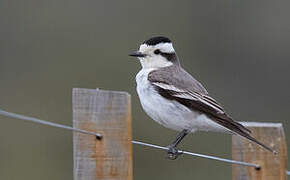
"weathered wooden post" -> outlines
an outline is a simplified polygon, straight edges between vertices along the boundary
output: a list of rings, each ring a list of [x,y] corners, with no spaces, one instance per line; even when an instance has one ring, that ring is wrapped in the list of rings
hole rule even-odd
[[[287,155],[286,142],[283,128],[282,124],[278,123],[268,123],[244,122],[243,124],[252,131],[252,135],[262,142],[275,150],[279,153],[276,155],[274,155],[270,152],[266,151],[260,147],[240,137],[236,136],[232,136],[232,155],[233,159],[241,161],[249,162],[258,164],[262,167],[260,169],[256,169],[252,167],[248,167],[236,165],[233,165],[232,174],[232,179],[235,180],[286,180],[287,178],[286,172],[287,168]]]
[[[73,126],[81,129],[99,133],[104,137],[100,140],[91,135],[87,135],[78,133],[74,133],[73,139],[74,145],[74,180],[133,180],[132,154],[131,115],[131,106],[130,95],[125,92],[107,91],[95,89],[83,89],[75,88],[73,91]]]

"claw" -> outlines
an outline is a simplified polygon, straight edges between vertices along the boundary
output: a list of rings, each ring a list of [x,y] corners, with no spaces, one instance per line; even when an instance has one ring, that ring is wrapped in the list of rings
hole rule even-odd
[[[176,149],[176,147],[169,146],[168,148],[167,155],[168,153],[168,158],[172,160],[174,160],[178,158],[178,156],[182,154],[183,153],[177,150],[179,149]]]

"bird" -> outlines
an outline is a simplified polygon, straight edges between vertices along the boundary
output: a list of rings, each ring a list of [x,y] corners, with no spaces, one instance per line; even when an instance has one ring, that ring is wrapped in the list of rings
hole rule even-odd
[[[203,131],[222,132],[241,136],[259,145],[272,153],[276,152],[256,139],[251,135],[251,131],[238,122],[233,120],[225,111],[223,107],[212,97],[209,94],[202,84],[193,77],[185,70],[182,67],[176,52],[174,50],[172,41],[168,38],[163,36],[156,36],[144,41],[140,46],[138,50],[130,53],[129,56],[137,57],[141,63],[142,69],[137,73],[136,78],[137,87],[136,88],[142,107],[149,117],[165,127],[179,132],[177,136],[173,142],[167,146],[169,159],[176,159],[181,153],[178,151],[177,146],[187,134],[199,131]]]

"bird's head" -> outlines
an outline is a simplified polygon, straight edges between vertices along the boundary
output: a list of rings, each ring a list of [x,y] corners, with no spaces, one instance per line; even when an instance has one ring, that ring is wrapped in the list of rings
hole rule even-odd
[[[132,56],[137,57],[140,61],[143,68],[160,68],[169,66],[174,65],[179,65],[179,61],[172,44],[171,40],[166,37],[159,36],[157,37],[153,37],[143,42],[140,46],[139,50],[132,53],[128,55]]]

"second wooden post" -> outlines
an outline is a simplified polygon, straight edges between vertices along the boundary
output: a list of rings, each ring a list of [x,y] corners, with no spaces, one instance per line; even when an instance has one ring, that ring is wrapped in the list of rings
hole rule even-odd
[[[251,130],[253,137],[257,138],[261,142],[268,146],[277,152],[279,154],[275,155],[257,145],[250,142],[249,141],[237,136],[233,136],[232,141],[232,155],[233,159],[253,163],[258,164],[262,167],[260,169],[256,169],[252,167],[248,167],[236,165],[233,165],[233,170],[232,179],[235,180],[286,180],[287,178],[286,172],[287,168],[287,155],[286,142],[283,128],[282,124],[278,123],[263,123],[250,122],[246,123],[241,123],[245,126]]]

